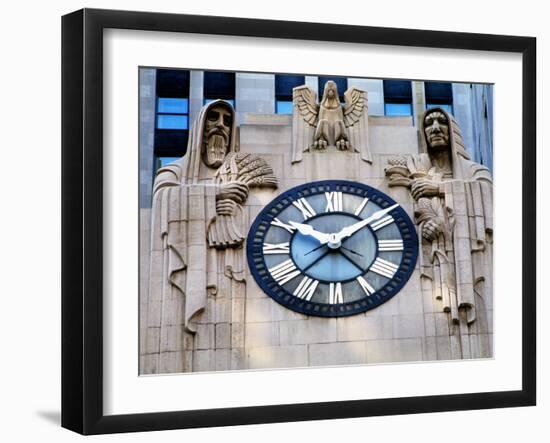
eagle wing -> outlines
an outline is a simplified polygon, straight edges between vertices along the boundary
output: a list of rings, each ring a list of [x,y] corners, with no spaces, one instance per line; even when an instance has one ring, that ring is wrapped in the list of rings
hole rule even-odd
[[[316,126],[318,118],[319,105],[316,102],[316,93],[312,89],[305,85],[293,88],[293,104],[305,122],[312,126]]]
[[[350,127],[354,125],[359,121],[363,114],[366,105],[365,92],[362,90],[355,87],[352,87],[345,92],[344,97],[345,102],[344,109],[344,120],[346,127]]]

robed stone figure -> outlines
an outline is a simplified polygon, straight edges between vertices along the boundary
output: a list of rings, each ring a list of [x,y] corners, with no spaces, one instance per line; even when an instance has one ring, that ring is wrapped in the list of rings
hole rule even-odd
[[[244,329],[245,261],[243,244],[248,228],[247,212],[242,210],[252,187],[276,187],[277,181],[270,166],[261,157],[239,152],[238,134],[234,109],[225,101],[217,100],[203,106],[190,131],[187,153],[180,159],[159,169],[154,183],[152,209],[150,266],[145,335],[145,351],[143,355],[141,373],[162,373],[238,369],[244,366]]]
[[[422,153],[410,156],[400,156],[390,159],[386,172],[390,186],[403,186],[408,187],[415,202],[415,218],[419,232],[419,260],[423,291],[431,292],[434,303],[434,312],[441,310],[447,313],[452,358],[475,358],[492,356],[492,345],[489,334],[492,308],[492,253],[493,231],[492,181],[490,171],[484,166],[472,161],[467,153],[459,126],[453,116],[443,109],[435,107],[426,111],[422,117],[419,129]]]

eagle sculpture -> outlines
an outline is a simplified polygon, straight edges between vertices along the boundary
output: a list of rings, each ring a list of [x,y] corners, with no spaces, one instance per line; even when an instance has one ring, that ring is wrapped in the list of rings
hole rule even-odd
[[[317,103],[316,94],[311,88],[305,85],[293,88],[293,103],[294,107],[293,120],[293,149],[292,162],[301,161],[303,152],[314,150],[327,150],[330,146],[339,151],[359,152],[364,160],[370,162],[372,161],[368,146],[368,116],[367,93],[355,87],[349,88],[344,95],[345,105],[341,105],[336,83],[332,81],[326,81],[321,103]]]

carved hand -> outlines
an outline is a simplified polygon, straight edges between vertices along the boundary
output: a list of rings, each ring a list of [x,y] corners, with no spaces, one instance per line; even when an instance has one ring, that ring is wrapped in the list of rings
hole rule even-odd
[[[335,239],[332,241],[336,242],[340,241],[352,235],[356,232],[369,224],[374,221],[379,219],[392,210],[396,208],[399,204],[395,204],[387,208],[380,210],[376,212],[369,217],[354,224],[343,228],[342,230],[335,234]]]
[[[295,227],[302,235],[306,235],[311,236],[318,240],[322,244],[328,243],[330,236],[330,234],[323,233],[315,230],[311,225],[303,224],[292,221],[289,221],[289,224]]]
[[[226,200],[228,199],[240,204],[244,203],[248,196],[249,190],[248,186],[244,183],[239,181],[229,181],[231,182],[224,183],[219,186],[216,197],[217,200]]]
[[[422,234],[423,238],[429,241],[432,241],[436,239],[442,231],[440,224],[436,219],[431,219],[424,223],[422,230]]]
[[[413,180],[411,187],[411,193],[414,199],[417,200],[423,197],[430,197],[439,196],[439,185],[431,180],[424,178]]]

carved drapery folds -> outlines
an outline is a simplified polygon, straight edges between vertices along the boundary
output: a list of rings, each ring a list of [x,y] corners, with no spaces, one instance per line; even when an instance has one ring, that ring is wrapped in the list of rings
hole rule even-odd
[[[368,145],[368,107],[367,92],[354,87],[348,89],[344,95],[345,104],[342,106],[340,102],[336,84],[332,81],[327,81],[321,102],[317,103],[316,94],[312,89],[305,85],[294,88],[293,93],[293,101],[294,105],[292,135],[292,163],[301,161],[304,152],[317,150],[322,151],[334,147],[337,151],[359,152],[364,161],[371,163],[372,157]]]
[[[470,161],[466,153],[458,125],[452,116],[438,108],[426,111],[421,129],[424,152],[418,155],[398,156],[389,159],[385,171],[390,187],[408,187],[414,200],[414,216],[419,230],[419,263],[423,286],[431,289],[433,299],[438,303],[441,310],[449,314],[451,338],[457,338],[452,358],[475,358],[482,354],[481,347],[487,347],[487,343],[480,343],[488,329],[486,304],[492,297],[492,237],[493,229],[492,184],[488,170],[483,166]]]

